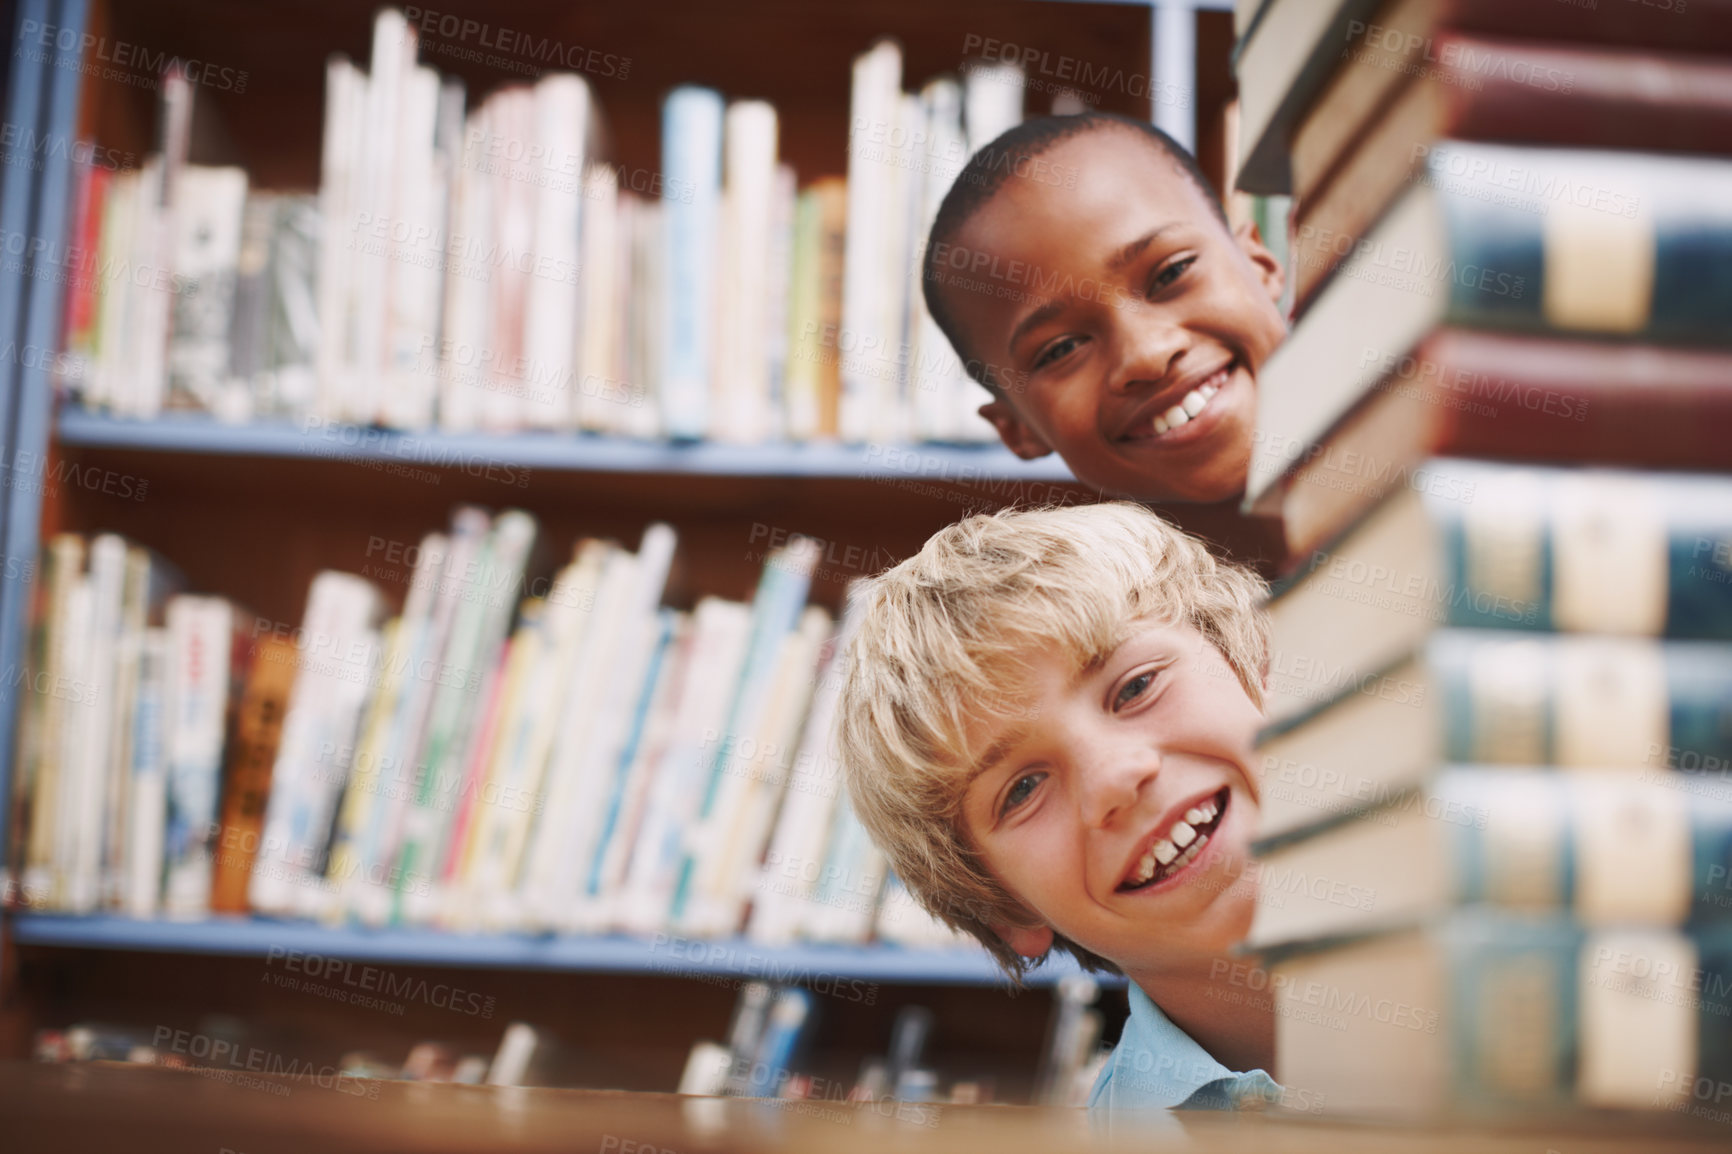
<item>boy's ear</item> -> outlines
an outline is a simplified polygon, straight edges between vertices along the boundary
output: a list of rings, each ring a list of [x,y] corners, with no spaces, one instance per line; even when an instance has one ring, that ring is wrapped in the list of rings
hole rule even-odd
[[[1023,927],[995,923],[991,928],[1015,952],[1025,957],[1037,959],[1046,955],[1053,945],[1055,933],[1049,926]]]
[[[1255,221],[1245,220],[1234,229],[1234,239],[1257,271],[1260,279],[1271,300],[1279,304],[1285,287],[1285,274],[1280,262],[1263,243]]]
[[[1029,427],[1003,398],[996,397],[980,407],[977,413],[993,425],[1005,446],[1021,459],[1030,460],[1050,454],[1053,450],[1038,433]]]

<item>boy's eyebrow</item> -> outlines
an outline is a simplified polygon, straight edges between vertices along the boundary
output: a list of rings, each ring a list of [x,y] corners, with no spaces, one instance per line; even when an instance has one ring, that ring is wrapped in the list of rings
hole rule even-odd
[[[1050,320],[1061,312],[1068,302],[1061,300],[1051,300],[1038,307],[1017,323],[1010,335],[1007,345],[1007,349],[1014,349],[1026,332]]]
[[[1007,756],[1011,749],[1024,740],[1027,731],[1019,728],[1002,734],[987,747],[969,771],[965,783],[965,789],[981,776],[989,772]]]
[[[1164,233],[1178,227],[1178,222],[1159,226],[1122,246],[1108,258],[1107,267],[1112,272],[1118,273],[1137,259],[1148,247]],[[1061,312],[1068,302],[1059,298],[1046,302],[1032,311],[1013,327],[1006,347],[1013,350],[1026,332],[1050,320]]]
[[[1159,226],[1121,247],[1107,261],[1107,268],[1114,273],[1119,272],[1134,261],[1162,234],[1178,226],[1176,222]]]

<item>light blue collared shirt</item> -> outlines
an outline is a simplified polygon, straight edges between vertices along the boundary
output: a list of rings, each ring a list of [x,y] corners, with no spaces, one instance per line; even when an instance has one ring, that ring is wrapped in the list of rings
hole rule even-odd
[[[1128,986],[1130,1014],[1119,1043],[1095,1083],[1088,1102],[1091,1109],[1258,1109],[1281,1100],[1283,1089],[1262,1069],[1239,1073],[1229,1070],[1170,1020],[1133,981]]]

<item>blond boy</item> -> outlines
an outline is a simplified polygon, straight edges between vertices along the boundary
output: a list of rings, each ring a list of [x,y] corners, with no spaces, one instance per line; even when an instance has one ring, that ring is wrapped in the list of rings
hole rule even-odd
[[[1258,803],[1250,753],[1261,715],[1267,632],[1257,607],[1265,588],[1256,576],[1215,559],[1201,544],[1135,504],[1115,504],[974,516],[940,531],[915,555],[873,581],[850,654],[838,731],[850,796],[862,821],[913,895],[935,916],[980,940],[1015,978],[1055,949],[1129,979],[1132,1017],[1090,1100],[1096,1106],[1199,1107],[1272,1100],[1273,1011],[1267,996],[1222,998],[1221,965],[1249,927],[1256,892],[1247,868]]]

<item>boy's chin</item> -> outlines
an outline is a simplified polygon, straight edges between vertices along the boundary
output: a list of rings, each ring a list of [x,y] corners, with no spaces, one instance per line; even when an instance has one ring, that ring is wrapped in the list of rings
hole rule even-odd
[[[1219,448],[1201,461],[1183,459],[1180,454],[1122,444],[1110,447],[1090,464],[1071,465],[1079,480],[1112,495],[1150,504],[1176,503],[1206,505],[1237,501],[1243,494],[1250,463],[1249,432],[1241,436],[1230,434]]]
[[[1100,483],[1085,481],[1120,496],[1148,504],[1179,504],[1212,505],[1238,501],[1244,492],[1246,469],[1228,466],[1217,470],[1207,470],[1201,475],[1191,474],[1175,485],[1159,477],[1123,476],[1114,479],[1117,483]]]

